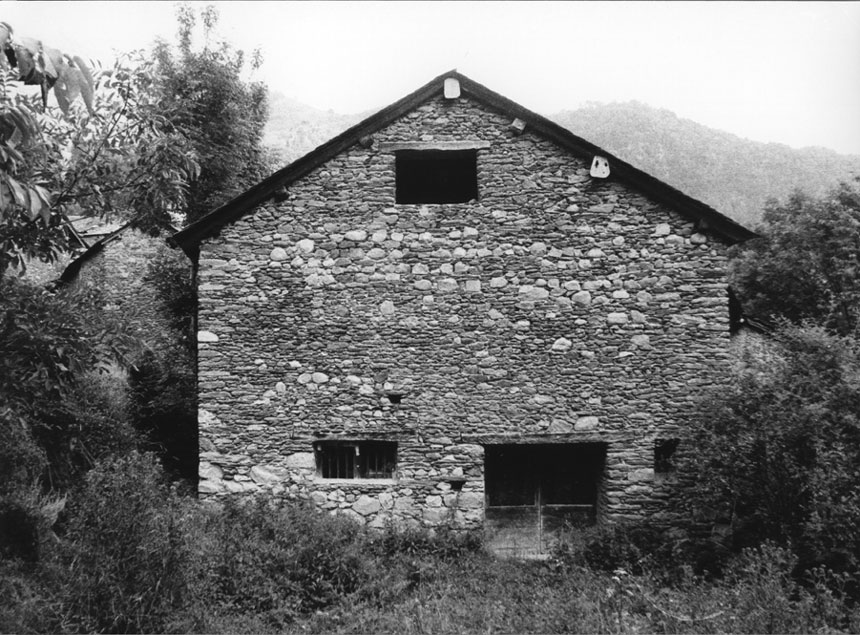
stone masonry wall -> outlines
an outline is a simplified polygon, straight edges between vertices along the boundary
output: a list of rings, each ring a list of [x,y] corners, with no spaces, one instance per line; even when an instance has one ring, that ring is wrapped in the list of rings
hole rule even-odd
[[[671,436],[688,422],[696,393],[716,381],[728,364],[729,326],[725,245],[684,218],[612,180],[591,179],[588,164],[527,130],[520,136],[509,129],[510,118],[463,98],[451,101],[432,100],[375,134],[372,147],[355,146],[290,186],[285,201],[264,204],[201,245],[199,272],[200,495],[263,491],[282,497],[307,497],[325,509],[340,510],[376,527],[391,519],[430,526],[480,527],[484,508],[483,453],[484,444],[599,441],[609,444],[599,514],[615,520],[654,512],[665,495],[653,472],[653,440]],[[448,205],[395,205],[394,153],[386,143],[472,141],[487,145],[478,151],[479,201]],[[324,480],[316,474],[312,442],[323,439],[377,439],[398,441],[397,474],[392,480]],[[461,492],[452,490],[451,479],[465,479]],[[388,401],[391,392],[404,395],[399,405]]]

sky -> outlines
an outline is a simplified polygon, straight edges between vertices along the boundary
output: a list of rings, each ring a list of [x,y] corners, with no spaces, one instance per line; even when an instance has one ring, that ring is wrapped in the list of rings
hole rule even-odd
[[[793,147],[822,146],[843,153],[860,154],[860,2],[354,2],[235,2],[187,3],[197,7],[214,4],[221,14],[217,34],[245,51],[260,48],[265,62],[254,76],[275,90],[314,107],[346,114],[382,108],[452,68],[532,110],[547,115],[593,102],[637,101],[674,112],[681,117],[753,140],[786,144]],[[157,37],[175,42],[175,4],[171,2],[21,2],[6,0],[0,3],[0,20],[12,25],[16,34],[41,39],[44,44],[89,59],[111,60],[116,52],[148,47]]]

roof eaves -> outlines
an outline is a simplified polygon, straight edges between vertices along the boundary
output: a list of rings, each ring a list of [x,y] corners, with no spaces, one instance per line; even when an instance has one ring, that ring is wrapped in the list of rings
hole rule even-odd
[[[117,238],[124,232],[134,224],[130,220],[114,231],[95,242],[76,258],[66,266],[61,275],[56,281],[55,286],[67,284],[76,278],[81,269],[86,262],[102,251],[107,244]]]
[[[687,195],[668,184],[637,168],[543,116],[529,110],[513,101],[464,76],[458,74],[463,91],[488,105],[523,120],[536,131],[580,157],[590,160],[596,154],[608,159],[613,175],[636,186],[642,192],[670,206],[681,214],[699,221],[705,221],[707,228],[733,243],[755,238],[757,234],[702,202]]]
[[[756,237],[755,233],[709,206],[646,173],[543,116],[533,112],[454,70],[438,76],[412,93],[374,114],[263,180],[172,236],[168,242],[180,247],[192,258],[201,240],[217,234],[221,228],[272,197],[280,189],[286,187],[351,146],[364,136],[372,134],[443,90],[443,79],[455,76],[461,84],[462,90],[480,101],[506,113],[523,119],[536,131],[580,157],[588,159],[597,154],[608,159],[615,176],[638,187],[642,192],[671,207],[687,217],[704,223],[708,229],[732,243],[739,242]]]
[[[438,76],[420,88],[348,129],[265,179],[177,233],[170,239],[171,243],[180,247],[190,255],[202,239],[216,235],[221,228],[267,200],[280,189],[289,185],[356,143],[363,137],[377,131],[442,90],[442,80],[457,72],[453,71]]]

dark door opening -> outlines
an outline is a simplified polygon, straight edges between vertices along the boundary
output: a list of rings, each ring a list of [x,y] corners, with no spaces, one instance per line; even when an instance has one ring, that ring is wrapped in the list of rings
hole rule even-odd
[[[606,445],[601,443],[583,443],[579,444],[489,445],[485,448],[486,531],[489,547],[497,551],[529,555],[548,552],[563,531],[571,527],[592,525],[596,520],[599,490],[605,462]]]

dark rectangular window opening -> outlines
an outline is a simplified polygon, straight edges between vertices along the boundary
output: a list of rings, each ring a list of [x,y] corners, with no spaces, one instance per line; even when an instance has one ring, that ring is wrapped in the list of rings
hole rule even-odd
[[[674,437],[673,439],[659,439],[655,441],[654,452],[654,470],[656,474],[668,474],[675,471],[675,460],[674,456],[680,440]]]
[[[331,479],[393,479],[395,474],[397,446],[396,442],[371,441],[319,441],[314,443],[314,447],[318,473],[322,478]]]
[[[606,445],[601,443],[577,443],[579,444],[489,445],[485,447],[485,478],[488,506],[576,505],[597,506],[598,493],[605,463]]]
[[[396,204],[463,203],[478,199],[477,170],[477,150],[400,150],[395,153],[396,185]]]

